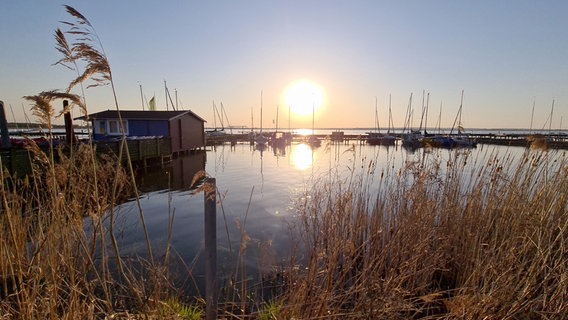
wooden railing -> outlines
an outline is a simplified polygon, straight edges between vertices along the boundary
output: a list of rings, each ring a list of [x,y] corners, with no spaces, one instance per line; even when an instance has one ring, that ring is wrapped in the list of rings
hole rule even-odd
[[[171,144],[169,138],[151,138],[149,139],[137,139],[127,140],[127,146],[132,162],[141,162],[146,166],[146,161],[154,159],[160,159],[171,155]],[[23,147],[13,147],[0,150],[0,155],[2,163],[2,168],[6,170],[17,177],[23,177],[31,173],[34,154]],[[117,141],[108,141],[93,143],[97,154],[110,154],[119,155],[121,140]],[[49,146],[40,146],[41,150],[46,153],[49,151]],[[54,148],[63,148],[63,152],[68,152],[68,146],[59,146]],[[123,152],[122,163],[126,162],[127,158]]]

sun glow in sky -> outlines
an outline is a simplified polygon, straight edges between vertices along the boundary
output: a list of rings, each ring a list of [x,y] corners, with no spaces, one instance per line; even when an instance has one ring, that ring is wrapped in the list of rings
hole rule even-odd
[[[316,84],[308,80],[300,80],[292,83],[285,91],[285,101],[286,103],[296,115],[303,116],[311,115],[322,106],[324,97],[323,90]]]
[[[374,128],[375,97],[378,97],[379,123],[388,123],[389,96],[392,96],[392,116],[395,128],[404,126],[409,97],[412,93],[414,114],[421,114],[423,90],[429,95],[429,127],[435,126],[436,115],[442,108],[441,127],[451,127],[460,104],[460,91],[464,90],[462,121],[465,128],[528,128],[531,123],[531,109],[535,101],[534,128],[541,128],[546,122],[555,99],[552,129],[568,127],[568,43],[568,0],[475,1],[419,0],[398,1],[382,0],[326,1],[178,1],[158,4],[154,1],[70,0],[69,4],[89,19],[96,30],[109,59],[120,108],[126,110],[141,110],[153,96],[158,110],[171,110],[171,100],[181,109],[193,111],[207,121],[206,128],[214,125],[212,102],[222,103],[231,126],[247,127],[260,124],[260,92],[263,92],[263,122],[266,128],[276,121],[279,106],[279,127],[288,126],[288,110],[291,128],[312,128],[311,109],[315,106],[315,128]],[[54,31],[71,18],[62,6],[52,1],[0,0],[0,99],[4,102],[9,121],[26,122],[26,116],[35,122],[29,103],[21,97],[55,89],[64,90],[78,74],[54,63],[62,58],[55,48]],[[89,114],[114,108],[114,98],[109,86],[88,88],[85,94]],[[164,92],[166,80],[171,99]],[[421,121],[415,117],[415,126]]]

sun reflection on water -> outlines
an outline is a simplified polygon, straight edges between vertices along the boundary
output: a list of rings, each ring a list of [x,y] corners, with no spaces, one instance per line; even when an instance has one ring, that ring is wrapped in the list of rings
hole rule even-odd
[[[314,130],[310,129],[300,128],[301,129],[296,129],[295,132],[298,135],[305,136],[312,135],[313,131]]]
[[[291,157],[294,167],[300,170],[305,170],[311,167],[313,163],[313,152],[311,148],[307,145],[302,143],[303,144],[299,144],[292,150]]]

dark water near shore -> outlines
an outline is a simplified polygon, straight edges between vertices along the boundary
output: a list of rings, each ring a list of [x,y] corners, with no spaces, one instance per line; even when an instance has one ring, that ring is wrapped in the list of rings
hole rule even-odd
[[[479,160],[472,161],[472,167],[491,155],[509,155],[518,159],[524,152],[535,152],[522,147],[511,147],[480,145],[474,149],[426,149],[410,150],[397,146],[371,146],[364,144],[334,144],[324,141],[321,147],[313,149],[302,143],[296,143],[279,150],[268,149],[261,151],[247,144],[223,145],[200,152],[175,158],[163,168],[159,167],[150,168],[140,175],[141,204],[155,260],[163,259],[169,237],[175,261],[184,261],[177,270],[182,275],[192,274],[194,278],[185,282],[197,281],[199,287],[203,279],[204,213],[204,194],[191,189],[193,174],[204,169],[209,177],[215,177],[219,193],[217,211],[218,266],[221,278],[235,269],[234,259],[238,253],[243,230],[249,238],[245,263],[252,270],[258,270],[259,264],[263,266],[275,266],[286,265],[294,239],[289,236],[297,214],[294,205],[298,199],[305,196],[305,191],[312,187],[313,179],[326,179],[332,171],[339,180],[367,175],[367,162],[372,161],[376,166],[375,173],[399,170],[410,162],[439,161],[443,164],[452,157],[463,155]],[[118,207],[116,227],[122,256],[131,257],[138,255],[145,256],[146,249],[143,231],[136,202],[130,201]]]

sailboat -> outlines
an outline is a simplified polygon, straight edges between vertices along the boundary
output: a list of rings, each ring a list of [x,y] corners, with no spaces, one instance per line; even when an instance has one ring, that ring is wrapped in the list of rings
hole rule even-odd
[[[378,116],[377,103],[377,97],[375,97],[375,127],[376,131],[372,132],[367,132],[367,143],[371,145],[378,145],[380,141],[380,132]]]
[[[277,104],[276,115],[276,120],[275,125],[276,123],[275,131],[272,135],[271,137],[270,144],[271,144],[273,148],[284,148],[287,144],[287,143],[284,132],[278,130],[278,117],[279,109]]]
[[[450,136],[457,122],[457,128],[458,132],[456,136],[451,136],[452,141],[450,147],[474,148],[477,146],[477,142],[472,139],[466,134],[463,125],[462,127],[461,116],[463,105],[463,96],[464,92],[462,89],[460,106],[458,110],[454,124],[450,132]]]
[[[380,131],[377,106],[377,97],[375,104],[375,116],[376,132],[368,132],[367,143],[371,145],[394,145],[396,141],[396,137],[390,133],[392,121],[391,104],[391,100],[389,95],[389,127],[386,135],[381,134]]]
[[[385,145],[393,145],[395,144],[397,139],[393,132],[390,130],[394,131],[394,124],[392,116],[391,101],[391,96],[389,93],[389,121],[386,135],[382,137]]]
[[[265,149],[269,140],[268,138],[263,135],[262,118],[263,111],[262,102],[262,92],[261,90],[261,94],[260,113],[260,132],[258,136],[256,136],[255,140],[257,148],[261,149]]]
[[[307,142],[311,147],[317,147],[321,146],[321,141],[315,134],[315,103],[312,103],[312,135],[309,136]]]
[[[254,112],[252,106],[251,109],[251,131],[250,131],[248,136],[250,145],[252,146],[255,144],[255,140],[254,123]]]
[[[293,138],[293,136],[291,131],[290,120],[291,108],[292,107],[288,106],[288,132],[285,132],[284,134],[284,138],[286,142],[286,145],[291,145]]]
[[[438,133],[433,135],[429,135],[423,138],[423,145],[426,147],[435,147],[448,148],[452,148],[454,143],[453,139],[447,135],[442,134],[441,126],[442,104],[440,106],[437,126],[438,128]]]
[[[224,125],[223,118],[220,113],[216,106],[213,100],[213,108],[214,128],[211,130],[206,130],[206,137],[209,145],[213,145],[224,144],[225,140],[228,135],[225,131]],[[217,126],[217,119],[218,117],[221,125],[220,129]]]
[[[551,110],[549,117],[546,121],[549,125],[549,131],[548,135],[541,133],[533,133],[529,134],[526,138],[527,142],[527,145],[533,148],[543,149],[547,149],[548,147],[553,141],[550,135],[552,130],[551,129],[555,101],[553,98]],[[533,116],[531,116],[531,131],[532,129],[532,118],[534,115],[534,101],[533,103]],[[546,122],[545,124],[546,127]]]
[[[407,133],[403,133],[402,138],[402,146],[410,148],[418,148],[422,146],[422,142],[423,136],[420,130],[412,130],[412,116],[413,112],[412,105],[412,92],[410,95],[408,108],[407,109],[407,118],[405,124],[405,128],[409,129]]]

